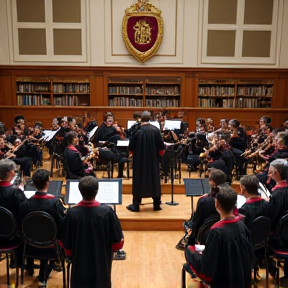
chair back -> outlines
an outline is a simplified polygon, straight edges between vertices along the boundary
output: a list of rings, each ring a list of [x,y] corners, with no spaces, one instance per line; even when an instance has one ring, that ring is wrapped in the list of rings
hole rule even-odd
[[[279,238],[280,242],[282,247],[286,249],[287,247],[288,249],[288,214],[285,214],[279,221],[277,226],[276,233]]]
[[[205,245],[206,239],[209,233],[210,229],[214,224],[220,220],[220,216],[218,215],[214,215],[207,218],[204,223],[200,228],[198,232],[197,239],[198,243],[202,244],[200,245]]]
[[[39,248],[46,248],[55,244],[57,237],[57,226],[55,221],[53,217],[49,214],[43,211],[34,211],[25,216],[22,222],[22,231],[24,242],[34,247]]]
[[[0,207],[0,238],[3,239],[7,240],[11,240],[17,236],[17,228],[15,220],[13,214],[7,209],[1,206]]]
[[[252,243],[255,251],[265,246],[269,235],[271,226],[270,221],[267,217],[261,216],[260,216],[255,219],[254,220],[251,224],[250,231],[251,229]]]

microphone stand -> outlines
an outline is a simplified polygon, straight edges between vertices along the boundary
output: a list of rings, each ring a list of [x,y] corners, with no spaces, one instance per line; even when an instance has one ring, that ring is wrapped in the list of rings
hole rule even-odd
[[[171,165],[171,173],[170,171],[171,175],[171,201],[169,202],[164,203],[171,206],[175,206],[179,204],[180,203],[174,202],[173,196],[174,198],[174,166],[176,163],[176,151],[174,151],[174,158],[173,158],[174,160],[172,164]]]

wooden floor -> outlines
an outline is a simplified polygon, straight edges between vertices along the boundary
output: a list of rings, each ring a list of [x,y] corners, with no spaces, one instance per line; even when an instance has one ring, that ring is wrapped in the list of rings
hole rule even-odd
[[[171,202],[171,182],[166,184],[162,183],[162,211],[153,211],[152,199],[143,199],[143,205],[141,205],[139,213],[133,213],[127,210],[126,206],[131,203],[132,198],[131,193],[132,190],[131,181],[123,178],[123,190],[122,205],[117,205],[116,212],[121,222],[125,237],[124,249],[127,255],[126,260],[113,262],[112,275],[112,287],[117,288],[165,288],[169,287],[176,288],[181,288],[181,269],[182,265],[185,261],[183,252],[175,249],[175,246],[183,235],[183,221],[190,218],[191,210],[191,199],[185,195],[185,190],[182,179],[180,184],[175,180],[174,190],[177,190],[172,201],[180,204],[174,206],[166,204],[166,202]],[[53,271],[49,280],[48,279],[49,288],[58,288],[62,287],[62,273]],[[7,287],[6,282],[6,275],[5,260],[0,263],[0,288]],[[18,285],[22,288],[27,287],[37,287],[37,281],[35,277],[24,276],[24,285]],[[203,286],[199,281],[192,279],[186,274],[188,288],[199,288]],[[59,171],[54,170],[54,177],[50,180],[57,180],[61,179]],[[182,178],[188,178],[188,173],[184,164],[182,171]],[[265,288],[265,281],[261,280],[255,287],[261,288]],[[15,283],[14,275],[15,269],[11,270],[11,282]],[[44,162],[44,168],[50,169],[50,163],[48,160]],[[269,288],[273,288],[277,286],[269,278]],[[101,178],[104,172],[99,171],[96,176]],[[264,279],[265,275],[264,270],[260,271]],[[198,176],[195,172],[192,177],[196,178]],[[195,196],[194,203],[196,207],[197,199]],[[36,274],[37,277],[38,270],[35,270]],[[235,188],[240,184],[236,183]]]

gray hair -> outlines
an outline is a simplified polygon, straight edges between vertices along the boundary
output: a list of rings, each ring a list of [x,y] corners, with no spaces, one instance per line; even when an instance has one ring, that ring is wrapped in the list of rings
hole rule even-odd
[[[12,160],[8,159],[2,159],[0,162],[0,180],[6,180],[7,177],[10,171],[15,170],[16,170],[17,166],[16,165]]]
[[[151,112],[147,111],[143,111],[141,115],[141,122],[148,122],[150,120],[151,116]]]
[[[270,166],[274,167],[279,173],[282,180],[288,180],[288,163],[286,159],[276,159],[270,163]]]

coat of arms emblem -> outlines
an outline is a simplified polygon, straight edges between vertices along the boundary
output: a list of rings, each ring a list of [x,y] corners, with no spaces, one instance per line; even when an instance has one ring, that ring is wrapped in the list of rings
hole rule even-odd
[[[123,19],[122,26],[123,39],[128,51],[140,62],[144,62],[149,59],[156,54],[161,44],[163,36],[163,20],[161,16],[161,11],[153,5],[149,3],[149,0],[139,0],[136,4],[131,5],[130,7],[125,10],[125,15]]]

